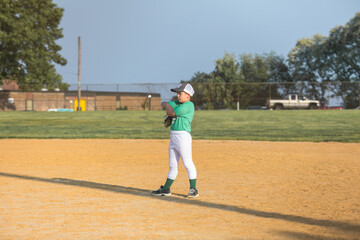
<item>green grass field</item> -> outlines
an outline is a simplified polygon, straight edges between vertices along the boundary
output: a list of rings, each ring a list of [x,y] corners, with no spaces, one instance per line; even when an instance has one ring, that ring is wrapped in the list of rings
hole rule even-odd
[[[290,141],[301,141],[320,142],[324,141],[347,142],[360,142],[360,110],[325,110],[311,111],[307,110],[279,111],[244,110],[242,111],[196,111],[192,126],[192,133],[193,139],[218,139],[243,140]],[[164,129],[162,122],[165,111],[98,111],[96,112],[0,112],[0,138],[58,138],[62,139],[85,138],[100,138],[111,139],[120,138],[143,139],[169,139],[169,129]]]

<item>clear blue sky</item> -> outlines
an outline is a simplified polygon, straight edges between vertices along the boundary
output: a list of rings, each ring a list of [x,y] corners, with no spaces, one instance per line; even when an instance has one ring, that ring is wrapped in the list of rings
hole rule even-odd
[[[273,51],[285,57],[295,45],[297,40],[319,33],[327,36],[330,30],[337,25],[343,25],[351,19],[360,9],[360,0],[207,0],[53,0],[57,5],[65,9],[60,26],[63,30],[64,37],[56,43],[62,46],[61,54],[69,61],[65,67],[58,66],[57,70],[63,77],[63,82],[77,84],[78,60],[78,51],[77,38],[81,35],[82,55],[82,84],[109,83],[121,84],[126,83],[174,83],[190,79],[196,71],[209,73],[213,70],[215,60],[223,57],[226,51],[237,56],[243,53],[261,54]]]

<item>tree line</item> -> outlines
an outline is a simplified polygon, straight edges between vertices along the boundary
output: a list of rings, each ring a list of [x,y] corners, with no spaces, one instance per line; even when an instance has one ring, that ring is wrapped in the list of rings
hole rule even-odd
[[[30,90],[39,90],[45,86],[50,90],[54,90],[56,88],[67,89],[68,84],[62,82],[62,76],[56,72],[55,64],[64,65],[68,62],[59,53],[61,47],[55,41],[63,37],[62,29],[58,27],[63,15],[64,9],[60,8],[50,0],[0,0],[0,79],[16,80],[20,88],[25,91]]]
[[[234,109],[238,101],[244,107],[250,104],[255,105],[266,105],[266,101],[269,97],[274,98],[283,97],[290,93],[299,93],[328,104],[328,96],[341,98],[345,108],[354,108],[359,106],[360,98],[359,94],[360,90],[360,11],[350,21],[343,26],[338,26],[332,29],[327,37],[319,34],[298,40],[295,46],[289,53],[286,58],[273,52],[265,54],[241,54],[238,58],[233,54],[226,53],[225,56],[215,61],[215,68],[211,73],[197,72],[189,81],[182,81],[191,83],[198,90],[193,99],[194,103],[202,109],[214,109],[225,108]]]
[[[265,54],[242,54],[238,57],[233,54],[226,53],[223,57],[215,61],[215,68],[211,73],[197,72],[188,82],[196,86],[197,93],[193,99],[196,105],[204,109],[234,108],[237,101],[244,107],[250,104],[264,105],[267,98],[281,97],[289,93],[296,92],[326,102],[326,94],[335,97],[341,97],[346,108],[352,108],[359,105],[360,72],[360,11],[343,26],[338,26],[330,30],[329,36],[324,36],[317,34],[312,37],[299,40],[286,58],[273,52]],[[59,53],[61,47],[55,42],[63,37],[62,30],[59,26],[64,10],[50,0],[1,0],[0,5],[0,79],[14,79],[23,91],[38,90],[45,86],[50,90],[57,88],[65,91],[69,85],[62,82],[62,76],[56,72],[55,65],[65,65],[67,61]]]

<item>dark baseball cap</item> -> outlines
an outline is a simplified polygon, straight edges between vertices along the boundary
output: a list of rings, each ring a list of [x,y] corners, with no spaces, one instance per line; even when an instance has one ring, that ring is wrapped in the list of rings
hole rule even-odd
[[[194,92],[194,90],[192,86],[188,83],[181,83],[183,84],[179,84],[177,88],[174,88],[170,90],[173,92],[185,92],[189,94],[191,95],[189,96],[193,96]]]

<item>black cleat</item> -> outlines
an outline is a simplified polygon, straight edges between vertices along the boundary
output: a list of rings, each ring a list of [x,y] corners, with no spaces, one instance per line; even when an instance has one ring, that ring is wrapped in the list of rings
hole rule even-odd
[[[161,186],[158,190],[154,191],[151,192],[152,195],[157,196],[170,196],[171,194],[170,189],[166,190],[163,189],[163,186]]]
[[[191,188],[187,197],[194,198],[199,196],[198,191],[197,189]]]

